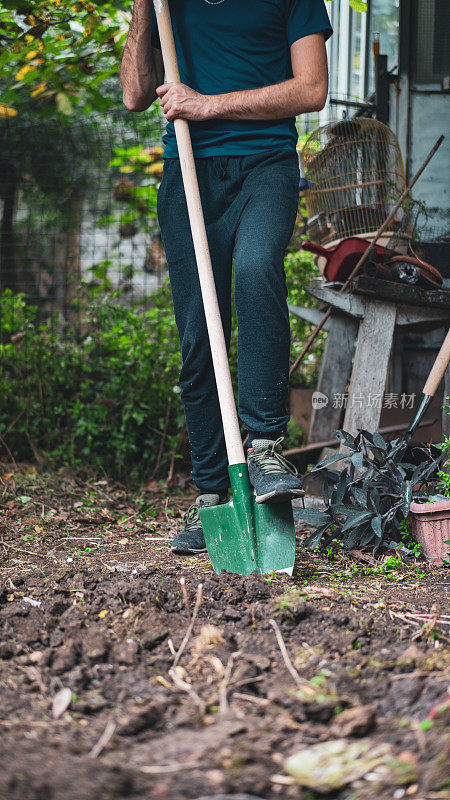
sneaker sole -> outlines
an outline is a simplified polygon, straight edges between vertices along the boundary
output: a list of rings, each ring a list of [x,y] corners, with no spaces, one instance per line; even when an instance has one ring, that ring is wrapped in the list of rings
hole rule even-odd
[[[191,549],[175,548],[171,548],[171,552],[174,554],[181,555],[195,555],[200,554],[207,553],[207,547],[200,549]]]
[[[288,491],[278,492],[275,490],[271,492],[267,493],[263,495],[255,495],[255,502],[259,504],[266,503],[270,504],[271,503],[284,502],[296,498],[300,498],[305,496],[305,491],[302,489],[293,489]]]

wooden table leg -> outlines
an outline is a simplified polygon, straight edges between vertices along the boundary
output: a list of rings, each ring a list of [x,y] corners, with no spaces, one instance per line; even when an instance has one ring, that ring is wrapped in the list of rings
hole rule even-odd
[[[358,328],[358,321],[348,316],[333,314],[329,321],[329,330],[325,344],[317,389],[328,398],[328,405],[313,409],[308,438],[308,443],[325,441],[333,438],[333,431],[341,426],[344,405],[333,407],[333,401],[336,395],[343,396],[347,389]]]
[[[394,333],[397,310],[394,304],[373,301],[367,304],[364,318],[360,324],[344,422],[344,429],[354,436],[361,427],[373,433],[379,428],[381,409],[386,383],[387,371]]]

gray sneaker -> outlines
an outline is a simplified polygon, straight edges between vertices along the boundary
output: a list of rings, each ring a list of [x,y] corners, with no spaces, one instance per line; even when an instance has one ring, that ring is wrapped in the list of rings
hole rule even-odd
[[[254,488],[256,503],[265,503],[280,502],[304,496],[304,491],[296,469],[282,454],[282,446],[283,436],[275,441],[268,439],[253,439],[252,446],[248,451],[248,463],[250,482]]]
[[[197,499],[195,503],[190,506],[184,517],[184,528],[179,534],[175,536],[172,542],[171,549],[173,553],[181,555],[192,555],[207,552],[207,550],[199,514],[199,508],[219,505],[220,501],[218,494],[202,494]]]

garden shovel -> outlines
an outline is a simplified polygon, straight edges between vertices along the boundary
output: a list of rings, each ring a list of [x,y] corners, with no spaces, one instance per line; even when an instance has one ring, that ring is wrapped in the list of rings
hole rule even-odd
[[[393,451],[392,456],[395,463],[400,461],[410,442],[421,420],[430,404],[450,362],[450,330],[449,330],[436,358],[424,387],[421,399],[415,414],[403,436]]]
[[[207,548],[213,567],[218,574],[223,570],[243,575],[255,572],[285,571],[292,575],[295,553],[295,535],[291,502],[283,502],[271,505],[256,504],[250,483],[238,421],[223,330],[214,280],[188,122],[178,118],[174,124],[190,222],[217,387],[228,458],[232,493],[232,498],[228,503],[199,510]],[[154,0],[154,4],[167,82],[176,82],[180,80],[170,15],[168,0]]]

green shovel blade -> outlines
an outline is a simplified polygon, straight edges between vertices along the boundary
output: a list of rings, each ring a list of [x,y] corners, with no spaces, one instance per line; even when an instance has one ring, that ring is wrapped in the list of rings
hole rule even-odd
[[[285,502],[268,505],[256,503],[250,484],[247,465],[245,463],[228,467],[234,496],[228,503],[218,506],[200,509],[200,515],[208,553],[215,572],[220,574],[222,570],[241,575],[247,575],[254,572],[262,574],[273,571],[284,571],[292,574],[295,556],[295,536],[292,503]]]

